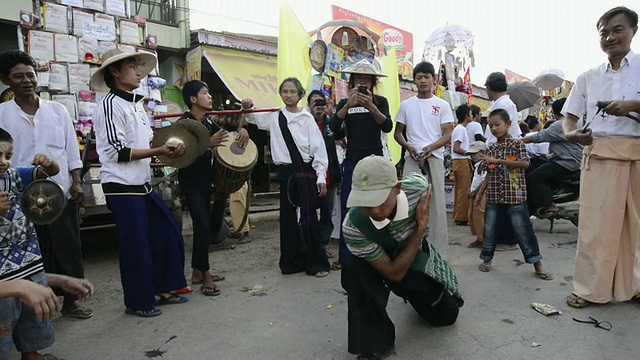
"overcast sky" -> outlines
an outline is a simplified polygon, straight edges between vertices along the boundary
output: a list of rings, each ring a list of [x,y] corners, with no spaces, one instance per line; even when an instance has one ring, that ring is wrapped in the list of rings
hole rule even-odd
[[[412,33],[414,42],[414,63],[421,60],[424,42],[435,29],[446,24],[465,26],[474,32],[476,67],[471,70],[472,81],[480,85],[491,71],[502,71],[506,68],[531,79],[547,68],[556,68],[565,72],[567,80],[574,81],[579,74],[603,62],[606,58],[599,47],[595,23],[604,12],[615,6],[624,5],[640,12],[640,1],[589,0],[585,1],[559,0],[553,1],[512,1],[469,0],[465,1],[375,0],[362,1],[352,0],[289,0],[289,4],[304,26],[310,31],[331,19],[331,5],[337,5]],[[191,28],[278,36],[279,11],[281,0],[240,0],[226,1],[190,0],[191,16]],[[640,54],[640,41],[637,34],[632,45],[634,51]]]

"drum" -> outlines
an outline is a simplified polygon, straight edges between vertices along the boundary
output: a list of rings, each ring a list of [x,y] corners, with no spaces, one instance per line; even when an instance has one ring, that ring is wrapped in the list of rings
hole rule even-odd
[[[215,168],[213,174],[213,183],[216,189],[216,192],[230,194],[240,189],[246,181],[250,179],[251,174],[257,162],[258,156],[257,148],[254,142],[250,139],[245,148],[241,148],[238,144],[236,138],[238,132],[230,132],[225,142],[220,146],[214,148],[214,156]]]

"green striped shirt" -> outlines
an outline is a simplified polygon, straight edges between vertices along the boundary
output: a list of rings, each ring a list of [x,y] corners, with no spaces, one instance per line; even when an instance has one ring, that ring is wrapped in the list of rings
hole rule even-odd
[[[416,229],[417,225],[415,218],[417,206],[421,197],[428,190],[428,180],[422,175],[414,173],[401,180],[402,191],[398,196],[406,196],[408,207],[408,217],[394,219],[385,227],[378,229],[372,224],[372,219],[367,216],[361,208],[351,208],[346,217],[343,224],[343,232],[346,244],[351,253],[370,262],[376,260],[386,252],[391,259],[395,258],[403,249]],[[461,307],[463,302],[459,289],[457,277],[446,261],[440,255],[430,242],[427,248],[418,252],[410,268],[424,273],[443,285],[458,299]]]

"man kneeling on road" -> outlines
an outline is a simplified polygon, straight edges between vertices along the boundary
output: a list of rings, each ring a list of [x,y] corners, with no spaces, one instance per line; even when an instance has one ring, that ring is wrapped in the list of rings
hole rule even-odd
[[[398,182],[395,168],[391,162],[380,156],[370,156],[361,160],[354,169],[352,188],[347,205],[350,209],[343,224],[343,230],[347,246],[351,253],[351,258],[344,269],[345,287],[348,292],[348,352],[358,355],[358,359],[381,359],[393,352],[395,340],[395,328],[386,311],[390,290],[410,303],[420,316],[434,326],[453,325],[464,302],[460,294],[456,275],[427,239],[431,193],[431,189],[425,177],[416,173]]]

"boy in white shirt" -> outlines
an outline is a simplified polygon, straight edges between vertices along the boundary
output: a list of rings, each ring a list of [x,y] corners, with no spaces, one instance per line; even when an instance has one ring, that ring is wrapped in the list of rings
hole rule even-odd
[[[429,241],[433,244],[441,255],[445,258],[448,245],[448,236],[444,188],[444,152],[443,147],[450,142],[452,129],[453,117],[452,112],[447,102],[435,96],[432,91],[435,79],[435,69],[431,63],[424,61],[415,66],[413,73],[414,81],[418,88],[418,95],[402,102],[396,119],[397,123],[395,129],[394,138],[406,151],[403,178],[414,172],[421,173],[425,171],[433,187],[433,193],[430,214],[431,221]],[[406,139],[403,133],[406,128]]]
[[[478,194],[478,190],[486,176],[486,172],[479,170],[480,160],[480,156],[485,154],[486,146],[484,142],[480,141],[476,141],[471,144],[467,152],[474,164],[473,178],[469,189],[468,196],[470,200],[469,213],[468,217],[471,234],[476,236],[476,240],[475,240],[467,246],[469,248],[482,247],[484,230],[484,219],[486,204],[486,198],[484,194],[478,203],[478,206],[474,206],[475,198]]]
[[[466,154],[469,148],[470,142],[466,128],[472,119],[470,106],[463,104],[456,109],[456,116],[458,120],[458,124],[454,129],[452,135],[452,150],[453,170],[455,185],[455,191],[454,210],[453,214],[454,220],[457,225],[467,225],[469,220],[468,216],[469,206],[468,192],[471,184],[473,170],[470,157]]]

